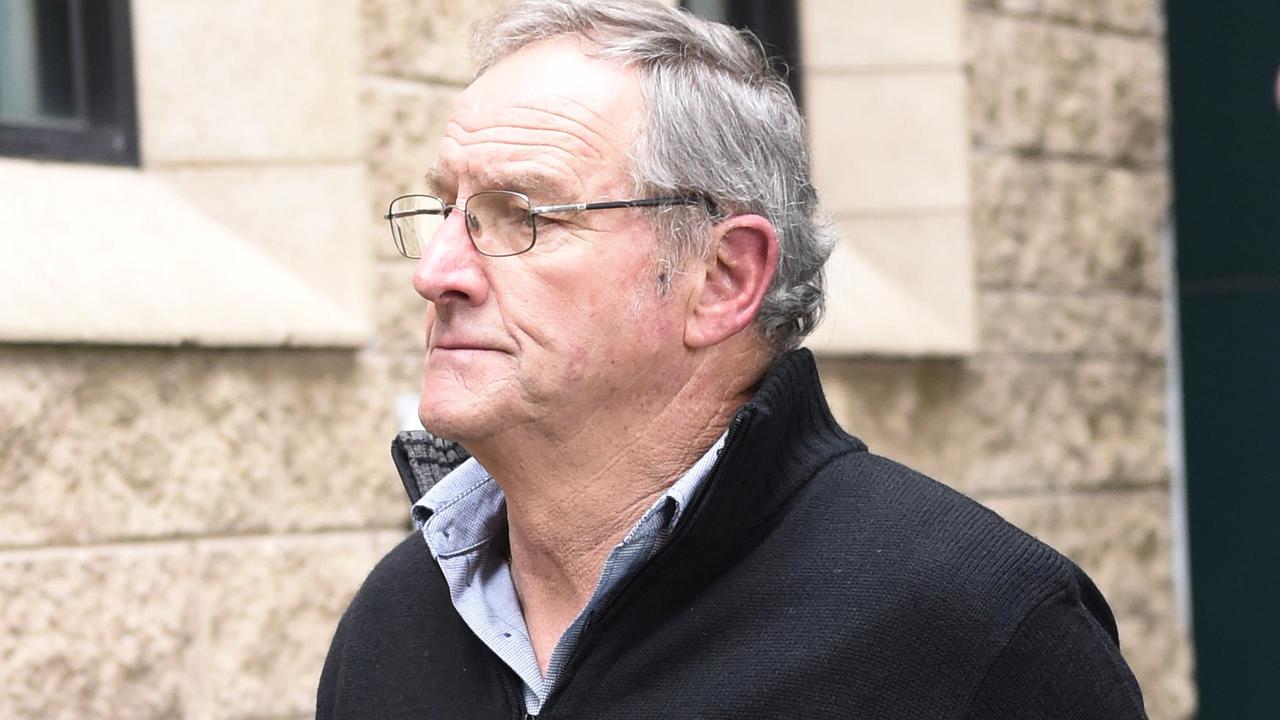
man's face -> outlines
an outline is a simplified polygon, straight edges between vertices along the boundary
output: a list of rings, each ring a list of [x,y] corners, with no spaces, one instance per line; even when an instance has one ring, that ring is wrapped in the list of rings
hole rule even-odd
[[[434,432],[459,441],[479,441],[518,428],[548,439],[568,439],[617,407],[640,413],[678,388],[678,365],[683,357],[683,292],[658,297],[653,262],[656,239],[643,211],[619,209],[538,218],[537,243],[529,252],[508,258],[478,255],[468,239],[461,214],[454,212],[424,251],[414,274],[415,289],[433,304],[419,412],[423,423]],[[626,155],[636,134],[643,102],[635,74],[611,63],[585,57],[576,39],[563,38],[532,44],[492,67],[461,95],[440,145],[433,190],[450,203],[484,190],[513,190],[528,194],[536,205],[634,198]]]

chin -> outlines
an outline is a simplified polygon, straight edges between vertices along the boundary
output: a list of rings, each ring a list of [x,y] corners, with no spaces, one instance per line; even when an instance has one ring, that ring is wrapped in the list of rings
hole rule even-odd
[[[456,382],[438,382],[429,376],[424,381],[418,408],[419,418],[425,428],[435,435],[464,444],[493,434],[496,430],[494,421],[495,415],[488,399],[475,395]]]

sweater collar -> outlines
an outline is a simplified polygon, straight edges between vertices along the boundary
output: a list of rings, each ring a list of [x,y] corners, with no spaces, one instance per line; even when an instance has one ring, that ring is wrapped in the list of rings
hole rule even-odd
[[[702,530],[713,535],[732,532],[739,526],[767,518],[824,464],[837,454],[867,449],[863,443],[845,433],[835,421],[826,402],[812,353],[805,348],[784,354],[763,377],[754,395],[732,421],[723,453],[705,487],[706,501],[695,508],[697,516],[703,516]],[[392,443],[392,455],[411,503],[417,503],[428,490],[471,456],[461,445],[424,431],[401,431]]]
[[[814,357],[808,349],[799,349],[783,355],[763,378],[751,400],[737,413],[730,430],[721,464],[708,482],[705,500],[698,504],[689,522],[695,543],[738,542],[742,533],[772,516],[826,464],[840,454],[867,450],[865,444],[844,432],[832,415],[824,395]]]

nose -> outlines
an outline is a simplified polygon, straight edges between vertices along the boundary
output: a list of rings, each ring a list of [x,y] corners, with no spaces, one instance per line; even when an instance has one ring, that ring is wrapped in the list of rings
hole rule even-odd
[[[488,284],[483,265],[484,257],[476,251],[468,236],[463,212],[455,210],[449,214],[447,218],[424,248],[415,268],[413,279],[414,288],[419,294],[439,307],[452,304],[481,305],[487,297]]]

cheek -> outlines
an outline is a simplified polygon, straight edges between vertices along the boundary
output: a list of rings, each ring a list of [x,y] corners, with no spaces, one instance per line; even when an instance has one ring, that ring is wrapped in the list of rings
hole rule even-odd
[[[566,381],[569,383],[576,383],[582,380],[586,376],[587,370],[593,361],[586,347],[578,346],[571,349],[566,367]]]

